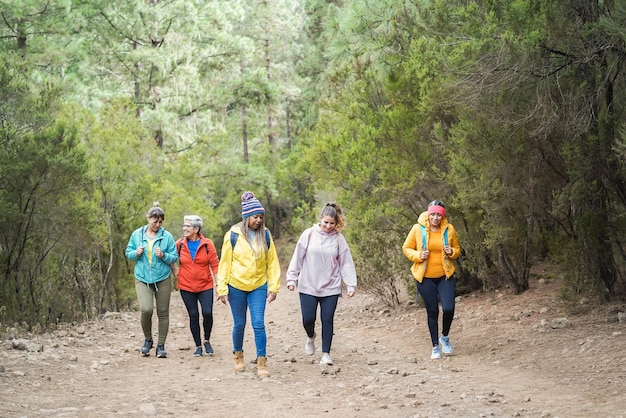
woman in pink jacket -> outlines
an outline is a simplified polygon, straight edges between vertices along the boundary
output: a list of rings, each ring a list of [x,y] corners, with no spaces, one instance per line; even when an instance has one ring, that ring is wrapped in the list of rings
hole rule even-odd
[[[320,222],[305,230],[299,238],[286,275],[288,289],[294,291],[297,285],[300,298],[303,325],[308,337],[305,346],[305,353],[312,356],[315,352],[315,324],[318,304],[320,308],[320,314],[322,334],[322,354],[320,365],[332,365],[333,361],[329,355],[334,331],[334,316],[339,298],[342,294],[342,280],[346,287],[346,293],[350,298],[355,294],[357,283],[356,271],[351,253],[345,238],[340,232],[344,228],[345,220],[339,205],[335,203],[327,203],[322,210],[320,216]]]
[[[212,355],[214,351],[210,343],[210,339],[213,323],[213,290],[218,271],[219,261],[214,244],[211,240],[203,236],[200,232],[203,224],[201,217],[194,215],[184,216],[183,231],[184,237],[176,242],[176,247],[179,254],[178,285],[182,299],[188,311],[191,331],[196,347],[194,355],[198,357],[203,355],[202,344],[207,355]],[[201,343],[198,302],[202,310],[204,337],[204,344]]]

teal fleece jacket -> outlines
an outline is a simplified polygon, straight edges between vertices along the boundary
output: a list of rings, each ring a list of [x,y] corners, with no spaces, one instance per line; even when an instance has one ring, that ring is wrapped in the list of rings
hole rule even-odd
[[[171,276],[172,270],[171,265],[178,261],[178,256],[173,235],[161,227],[158,232],[152,248],[160,247],[164,254],[162,258],[152,256],[152,265],[149,265],[147,251],[144,251],[141,256],[137,256],[137,250],[141,245],[147,248],[148,242],[145,232],[148,227],[147,225],[136,230],[132,233],[125,251],[126,258],[136,262],[134,270],[134,275],[136,279],[147,284],[153,284],[164,280]]]

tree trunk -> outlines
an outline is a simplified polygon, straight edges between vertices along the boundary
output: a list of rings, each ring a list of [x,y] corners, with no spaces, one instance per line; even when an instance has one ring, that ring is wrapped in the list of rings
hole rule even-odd
[[[246,105],[242,103],[241,107],[242,125],[242,130],[243,152],[243,159],[246,164],[249,162],[248,147],[248,143],[247,120],[247,112]]]

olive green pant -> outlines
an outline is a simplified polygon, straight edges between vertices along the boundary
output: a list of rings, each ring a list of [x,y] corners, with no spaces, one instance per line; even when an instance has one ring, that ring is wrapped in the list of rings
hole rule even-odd
[[[152,298],[156,299],[156,306],[158,321],[158,344],[164,344],[167,337],[169,326],[169,308],[172,289],[172,278],[168,278],[155,284],[150,285],[135,279],[135,286],[141,314],[141,324],[144,335],[146,339],[152,339],[152,319],[154,306]]]

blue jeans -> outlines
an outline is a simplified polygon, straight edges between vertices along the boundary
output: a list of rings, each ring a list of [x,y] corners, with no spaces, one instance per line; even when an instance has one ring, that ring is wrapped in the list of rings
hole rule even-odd
[[[448,336],[454,316],[455,306],[455,280],[454,276],[447,279],[445,277],[434,279],[425,277],[421,283],[416,281],[417,289],[423,300],[427,311],[428,326],[433,346],[438,345],[438,331],[439,301],[441,304],[443,313],[442,334]]]
[[[334,329],[334,316],[338,301],[339,295],[335,295],[323,297],[318,297],[300,293],[300,300],[302,315],[303,325],[308,337],[312,338],[315,334],[315,324],[317,313],[317,306],[320,305],[320,315],[322,335],[322,353],[330,353]]]
[[[201,340],[199,320],[200,312],[199,314],[198,303],[199,301],[202,311],[204,337],[206,341],[210,340],[213,323],[213,290],[212,288],[198,293],[180,290],[180,294],[188,312],[190,328],[196,347],[201,347]]]
[[[229,285],[229,289],[228,298],[234,322],[232,334],[233,346],[233,352],[243,351],[244,330],[246,325],[246,317],[248,308],[249,308],[252,327],[254,332],[256,351],[257,357],[266,356],[266,335],[264,319],[268,288],[267,283],[250,292],[239,290]]]

